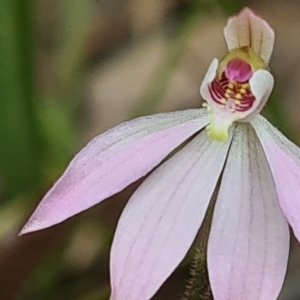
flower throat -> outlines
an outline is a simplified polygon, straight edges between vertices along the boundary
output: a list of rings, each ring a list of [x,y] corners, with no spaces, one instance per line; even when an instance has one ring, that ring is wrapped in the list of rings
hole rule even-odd
[[[233,112],[244,112],[250,109],[253,105],[255,98],[251,91],[249,83],[254,71],[261,69],[266,69],[266,65],[259,56],[248,47],[243,47],[241,48],[232,50],[222,59],[218,70],[218,74],[209,87],[209,89],[212,99],[223,108],[226,108]]]

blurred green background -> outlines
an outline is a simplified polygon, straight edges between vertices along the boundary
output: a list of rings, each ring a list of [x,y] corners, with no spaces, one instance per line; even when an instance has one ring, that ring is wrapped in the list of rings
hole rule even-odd
[[[266,19],[276,30],[277,40],[271,66],[276,82],[275,90],[263,113],[290,138],[300,144],[300,106],[299,96],[300,60],[300,1],[261,0],[257,1],[233,0],[63,0],[0,0],[0,240],[0,299],[36,300],[69,299],[80,300],[109,299],[109,272],[108,268],[109,250],[118,216],[137,184],[131,186],[110,200],[56,227],[22,237],[17,237],[18,232],[43,195],[63,171],[74,154],[93,136],[125,120],[141,115],[200,106],[199,86],[211,59],[215,57],[221,58],[226,52],[222,31],[228,17],[244,6],[249,6]],[[289,300],[300,299],[298,283],[300,275],[300,253],[298,245],[293,239],[289,269],[285,285],[280,299]],[[185,263],[168,281],[154,299],[177,299],[183,290],[188,272]]]

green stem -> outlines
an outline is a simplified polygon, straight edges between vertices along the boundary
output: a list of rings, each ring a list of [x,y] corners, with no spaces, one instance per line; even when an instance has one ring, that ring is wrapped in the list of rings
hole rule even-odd
[[[190,267],[190,277],[187,284],[185,292],[181,300],[213,300],[211,289],[208,277],[208,275],[205,249],[196,248],[195,254],[194,255],[194,259]]]

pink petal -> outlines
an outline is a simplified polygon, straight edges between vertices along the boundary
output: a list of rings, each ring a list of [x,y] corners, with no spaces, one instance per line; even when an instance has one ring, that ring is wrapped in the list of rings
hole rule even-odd
[[[212,226],[208,244],[208,268],[211,286],[215,300],[276,300],[281,289],[286,271],[289,249],[289,232],[288,225],[280,208],[271,174],[261,146],[252,128],[248,125],[238,125],[236,131],[229,154],[222,180],[221,185],[214,212]]]
[[[177,112],[139,118],[122,124],[96,137],[76,155],[63,175],[46,195],[22,230],[21,234],[42,229],[61,222],[89,208],[123,189],[128,185],[146,174],[164,159],[166,155],[188,138],[207,124],[204,110],[195,109],[182,112]]]
[[[202,132],[172,158],[161,166],[150,175],[132,196],[119,221],[111,252],[111,279],[112,291],[111,300],[147,300],[151,298],[185,256],[194,239],[201,224],[224,163],[232,135],[230,135],[229,142],[223,143],[213,142],[207,139],[206,133]]]
[[[259,138],[264,150],[272,172],[276,187],[281,207],[293,230],[296,237],[300,242],[300,163],[300,149],[290,141],[264,118],[259,116],[251,122]]]
[[[274,32],[267,22],[258,16],[252,11],[248,8],[245,8],[237,15],[229,19],[228,23],[224,30],[224,34],[228,49],[229,50],[246,46],[250,47],[267,63],[269,62],[273,49],[275,37]]]

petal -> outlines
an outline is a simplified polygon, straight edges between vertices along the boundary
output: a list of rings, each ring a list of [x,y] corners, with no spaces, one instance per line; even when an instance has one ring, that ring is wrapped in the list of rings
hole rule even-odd
[[[211,231],[208,244],[208,267],[210,282],[215,300],[261,300],[276,300],[280,291],[286,271],[289,249],[289,232],[288,225],[279,206],[275,188],[269,168],[261,146],[251,126],[239,124],[237,128],[227,160],[214,212]]]
[[[115,236],[111,252],[111,270],[112,300],[147,300],[151,298],[185,256],[194,239],[203,220],[208,205],[223,166],[232,134],[227,143],[213,142],[207,139],[206,133],[202,132],[180,151],[151,174],[138,189],[131,198],[120,219]]]
[[[247,114],[243,115],[244,119],[241,119],[241,121],[248,122],[252,120],[262,109],[266,103],[273,89],[274,83],[274,79],[272,75],[269,71],[265,70],[257,70],[249,81],[249,83],[251,91],[255,98],[255,100],[254,104],[251,109],[247,111]]]
[[[259,138],[264,150],[272,172],[276,187],[281,207],[293,230],[296,237],[300,242],[300,160],[300,149],[290,141],[264,118],[262,116],[258,116],[251,122]]]
[[[229,50],[242,47],[250,47],[264,60],[266,64],[269,62],[273,49],[275,38],[274,32],[267,22],[258,16],[252,11],[248,8],[245,8],[237,15],[229,19],[228,23],[224,30],[224,34],[228,49]]]
[[[139,118],[122,124],[96,137],[76,155],[63,175],[46,195],[22,230],[21,234],[45,228],[61,222],[89,208],[123,189],[128,185],[146,174],[158,164],[175,148],[188,138],[207,124],[204,110],[197,109]]]
[[[200,89],[200,93],[203,99],[207,101],[208,102],[213,101],[209,90],[209,86],[215,78],[216,77],[219,64],[219,62],[217,58],[214,58],[211,62],[209,67],[201,84]]]

